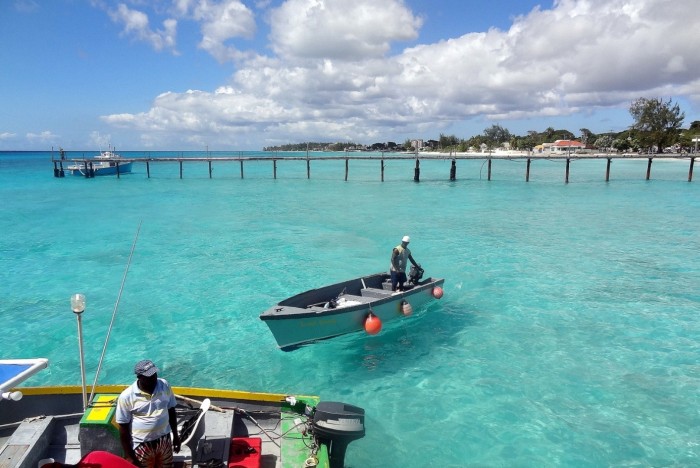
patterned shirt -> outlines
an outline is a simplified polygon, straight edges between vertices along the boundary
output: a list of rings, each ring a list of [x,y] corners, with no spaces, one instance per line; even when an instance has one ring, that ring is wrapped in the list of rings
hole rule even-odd
[[[134,449],[141,443],[157,439],[171,432],[169,421],[169,408],[176,407],[176,401],[173,391],[166,380],[159,378],[155,389],[152,395],[140,390],[136,381],[122,392],[118,399],[115,419],[118,424],[126,424],[131,423],[131,430]]]

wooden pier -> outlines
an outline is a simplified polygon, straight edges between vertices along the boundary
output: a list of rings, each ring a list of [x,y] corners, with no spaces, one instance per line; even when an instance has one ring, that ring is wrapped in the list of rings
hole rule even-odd
[[[653,159],[689,159],[688,182],[692,182],[695,159],[698,153],[685,154],[671,153],[657,154],[613,154],[607,153],[555,155],[500,153],[449,154],[396,153],[366,156],[359,153],[345,154],[341,156],[279,156],[271,154],[270,156],[178,157],[136,158],[122,157],[113,160],[103,159],[103,161],[113,161],[117,167],[116,175],[120,178],[119,164],[138,163],[145,164],[147,177],[151,178],[151,166],[163,163],[179,163],[179,179],[184,177],[183,165],[193,163],[207,163],[209,178],[213,177],[213,164],[240,163],[240,178],[244,178],[244,164],[267,163],[272,165],[272,177],[277,180],[277,165],[281,162],[285,163],[297,161],[305,162],[307,178],[311,179],[311,163],[319,161],[345,161],[344,181],[348,181],[350,161],[366,160],[379,162],[380,180],[384,181],[386,162],[400,160],[414,160],[413,181],[420,182],[420,161],[450,161],[449,181],[457,181],[457,162],[463,160],[482,160],[487,166],[487,180],[491,181],[494,162],[505,161],[522,161],[526,162],[524,178],[527,183],[530,179],[532,161],[565,161],[564,183],[569,183],[571,162],[578,160],[606,160],[605,181],[609,181],[611,173],[611,161],[616,160],[647,160],[646,180],[650,180]],[[54,177],[64,177],[64,164],[77,164],[88,167],[92,159],[56,159],[52,157]],[[90,177],[90,172],[86,171],[85,178]]]

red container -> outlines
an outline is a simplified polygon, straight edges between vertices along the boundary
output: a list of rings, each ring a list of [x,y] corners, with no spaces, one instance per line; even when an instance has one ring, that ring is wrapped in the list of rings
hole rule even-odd
[[[262,440],[259,438],[251,438],[235,437],[231,439],[228,463],[228,468],[260,468],[261,464],[261,452]]]

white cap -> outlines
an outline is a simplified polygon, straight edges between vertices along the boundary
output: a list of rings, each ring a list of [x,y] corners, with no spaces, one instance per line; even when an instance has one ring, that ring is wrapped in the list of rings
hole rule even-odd
[[[410,241],[410,237],[407,235],[402,238],[402,242],[404,242],[409,243]]]

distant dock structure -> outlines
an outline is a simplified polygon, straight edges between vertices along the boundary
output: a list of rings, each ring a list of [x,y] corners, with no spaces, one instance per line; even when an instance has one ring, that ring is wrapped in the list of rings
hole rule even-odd
[[[116,174],[118,178],[124,173],[119,170],[120,165],[136,163],[145,165],[147,178],[151,177],[151,167],[163,163],[177,163],[179,167],[179,179],[184,178],[183,165],[195,163],[207,164],[209,178],[213,178],[213,165],[238,163],[240,167],[240,179],[244,178],[244,164],[266,163],[272,166],[272,178],[277,179],[277,163],[305,163],[307,179],[311,178],[311,162],[336,161],[344,161],[344,181],[348,180],[351,161],[377,161],[379,166],[379,178],[384,183],[386,163],[390,161],[405,160],[415,160],[413,171],[413,182],[421,182],[421,161],[451,161],[448,177],[450,181],[457,181],[457,165],[458,161],[473,160],[483,161],[487,168],[487,180],[491,182],[493,164],[500,161],[525,161],[524,181],[530,182],[532,161],[565,161],[564,183],[569,183],[572,161],[581,160],[606,160],[605,181],[609,181],[611,174],[611,164],[613,160],[647,160],[646,180],[650,180],[653,160],[689,160],[689,165],[687,181],[692,183],[695,159],[700,155],[696,152],[686,153],[636,154],[632,153],[550,154],[511,151],[511,152],[475,153],[458,153],[454,154],[440,153],[373,153],[369,155],[355,152],[346,152],[335,155],[312,155],[308,152],[304,155],[289,155],[281,156],[274,152],[264,155],[245,156],[243,152],[235,152],[230,156],[208,156],[136,157],[132,158],[123,156],[112,161],[116,168]],[[65,177],[64,163],[77,164],[87,167],[93,162],[91,158],[66,158],[65,151],[60,150],[58,158],[52,155],[53,173],[56,178]],[[86,173],[85,178],[91,178]]]

